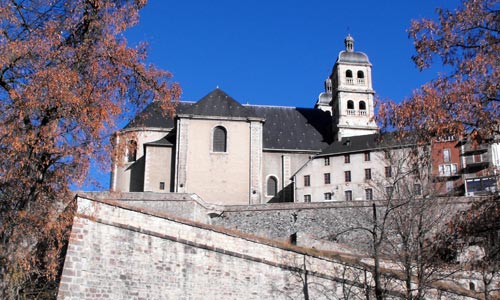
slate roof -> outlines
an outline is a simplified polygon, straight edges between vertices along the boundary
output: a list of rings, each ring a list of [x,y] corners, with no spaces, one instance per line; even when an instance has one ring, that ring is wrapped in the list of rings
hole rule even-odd
[[[173,128],[175,125],[174,118],[168,114],[164,114],[159,102],[154,101],[149,105],[141,112],[134,117],[124,128],[125,129],[138,128],[142,127],[151,128]],[[195,103],[193,102],[177,102],[174,106],[176,114],[182,114],[190,107]]]
[[[190,114],[200,116],[229,117],[254,117],[251,110],[244,106],[239,103],[219,88],[217,88],[201,99],[183,112],[185,114]]]
[[[396,132],[385,132],[381,134],[380,133],[359,136],[345,137],[340,141],[335,141],[321,151],[322,152],[316,156],[327,156],[345,153],[363,152],[364,151],[378,149],[385,149],[389,148],[402,147],[415,144],[416,140],[411,136],[406,136],[402,138],[399,137]]]
[[[288,107],[252,106],[247,107],[253,110],[256,116],[263,118],[265,122],[263,126],[263,148],[268,149],[282,150],[286,149],[291,150],[313,150],[318,151],[326,147],[332,140],[332,122],[330,114],[319,109],[315,109]]]
[[[263,130],[263,149],[276,150],[319,151],[327,146],[332,140],[332,124],[331,115],[327,112],[317,109],[271,106],[264,106],[242,105],[218,88],[196,102],[179,102],[176,107],[176,115],[184,114],[201,116],[226,117],[255,117],[264,119]],[[140,127],[171,128],[175,126],[174,118],[167,115],[163,115],[158,102],[153,102],[134,118],[124,129]],[[175,138],[172,133],[166,137],[148,144],[165,146],[175,144]]]
[[[176,136],[175,131],[172,131],[167,134],[167,135],[160,139],[159,140],[147,143],[143,144],[145,145],[156,146],[167,146],[169,147],[174,145],[176,140]]]
[[[322,156],[333,155],[344,153],[360,152],[365,151],[371,149],[380,148],[379,142],[380,136],[379,134],[372,134],[368,135],[356,136],[342,138],[341,141],[335,141],[325,148],[323,150],[318,156]]]

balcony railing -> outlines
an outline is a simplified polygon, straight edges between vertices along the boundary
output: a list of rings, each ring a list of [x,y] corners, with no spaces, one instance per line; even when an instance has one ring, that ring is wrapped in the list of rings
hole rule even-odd
[[[476,145],[472,145],[469,143],[468,143],[463,146],[461,155],[462,154],[464,156],[476,154],[479,154],[488,152],[488,145],[486,144]]]
[[[355,115],[362,116],[367,116],[367,111],[365,110],[358,110],[358,111],[354,109],[347,109],[346,114],[349,116],[357,116]]]
[[[347,109],[347,115],[354,116],[356,113],[357,112],[353,109]]]
[[[355,79],[351,77],[347,77],[346,80],[346,84],[349,85],[353,85],[355,84],[360,85],[364,85],[365,83],[365,78],[357,78]]]
[[[365,110],[359,110],[359,112],[358,112],[360,116],[366,116],[367,115],[367,111]]]

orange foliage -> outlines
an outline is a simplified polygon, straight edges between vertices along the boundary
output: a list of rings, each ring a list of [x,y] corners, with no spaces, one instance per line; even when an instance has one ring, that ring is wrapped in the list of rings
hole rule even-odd
[[[123,31],[137,23],[139,10],[147,1],[129,0],[23,0],[0,1],[0,155],[0,299],[13,299],[45,291],[41,287],[56,276],[62,237],[69,219],[61,214],[71,197],[69,187],[73,184],[82,182],[87,175],[91,158],[105,159],[110,134],[115,130],[115,120],[129,109],[140,108],[153,98],[161,102],[166,113],[173,111],[170,100],[179,96],[180,87],[170,81],[172,74],[145,64],[146,54],[145,44],[131,49],[123,36]]]
[[[461,7],[453,11],[438,9],[438,20],[425,19],[412,21],[408,35],[413,39],[417,54],[412,58],[420,70],[429,67],[435,59],[439,59],[449,72],[426,84],[414,92],[410,98],[399,104],[391,102],[381,105],[380,119],[384,125],[409,131],[413,130],[426,131],[427,138],[453,135],[460,136],[474,132],[472,139],[487,138],[499,133],[500,119],[499,111],[500,99],[500,59],[500,8],[498,0],[464,0]]]

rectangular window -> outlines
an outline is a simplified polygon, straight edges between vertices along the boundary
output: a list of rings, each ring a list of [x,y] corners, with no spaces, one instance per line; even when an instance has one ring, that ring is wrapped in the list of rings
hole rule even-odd
[[[165,188],[165,182],[160,182],[159,184],[159,188],[160,190],[164,190]]]
[[[324,164],[325,166],[329,166],[330,164],[330,159],[331,158],[328,157],[324,158]]]
[[[372,178],[371,173],[371,169],[365,169],[365,179],[367,180],[371,180]]]
[[[366,200],[373,200],[373,191],[370,187],[369,189],[365,189],[365,196]]]
[[[414,194],[418,196],[422,195],[422,189],[420,184],[414,184]]]
[[[370,161],[370,152],[364,152],[364,160],[366,161]]]
[[[439,174],[441,176],[453,176],[457,174],[457,164],[442,164],[438,166]]]
[[[324,200],[331,200],[332,198],[332,193],[328,192],[326,193],[324,193]]]
[[[346,163],[350,163],[350,154],[345,154],[344,157],[344,162]]]
[[[345,182],[351,182],[351,171],[345,171]]]
[[[385,188],[386,192],[386,196],[389,198],[392,198],[393,190],[394,190],[392,186],[389,186]]]
[[[450,154],[450,149],[444,149],[443,152],[443,162],[447,163],[450,162],[451,159]]]
[[[350,191],[345,191],[345,200],[348,201],[352,201],[352,191],[348,190]]]
[[[384,158],[386,159],[390,159],[390,151],[389,150],[385,150],[384,153]]]
[[[310,186],[310,175],[305,175],[304,178],[304,185],[305,187]]]
[[[331,183],[330,174],[331,173],[324,173],[324,182],[325,184],[329,184]]]
[[[304,202],[311,202],[311,195],[304,195]]]
[[[385,167],[385,177],[388,178],[392,177],[392,167],[388,166],[389,167]]]

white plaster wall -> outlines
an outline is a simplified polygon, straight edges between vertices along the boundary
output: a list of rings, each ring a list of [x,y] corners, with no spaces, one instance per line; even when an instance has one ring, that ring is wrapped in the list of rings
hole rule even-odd
[[[312,160],[302,169],[295,175],[296,193],[295,202],[304,202],[304,195],[311,195],[311,202],[318,202],[325,201],[324,197],[324,193],[332,193],[332,201],[345,201],[345,191],[351,190],[353,200],[366,200],[366,195],[365,190],[371,188],[373,192],[373,198],[376,200],[384,199],[385,195],[385,187],[392,185],[385,177],[385,167],[392,164],[385,159],[384,151],[370,151],[370,161],[365,161],[364,152],[356,153],[350,153],[350,163],[344,163],[344,154],[334,156],[330,156],[330,165],[325,167],[324,157],[318,157]],[[308,188],[304,186],[304,176],[308,174],[311,178],[311,184]],[[365,178],[365,169],[371,169],[372,180],[366,180]],[[324,173],[330,173],[331,183],[325,185],[324,178]],[[345,171],[351,171],[351,182],[345,182]]]

